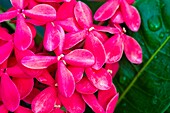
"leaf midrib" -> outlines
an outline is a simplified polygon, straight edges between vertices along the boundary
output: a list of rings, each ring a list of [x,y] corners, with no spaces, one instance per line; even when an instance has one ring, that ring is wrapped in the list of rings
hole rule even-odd
[[[140,70],[136,75],[129,85],[128,86],[121,95],[118,101],[117,106],[119,104],[128,92],[134,84],[138,79],[143,72],[146,68],[152,61],[154,58],[158,53],[159,51],[160,53],[160,51],[166,44],[169,40],[170,38],[170,36],[168,36],[164,42],[162,44],[154,53],[146,63]]]

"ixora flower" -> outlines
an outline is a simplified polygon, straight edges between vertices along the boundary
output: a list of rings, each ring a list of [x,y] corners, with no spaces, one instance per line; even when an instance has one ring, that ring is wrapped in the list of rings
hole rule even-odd
[[[106,50],[107,61],[105,62],[110,63],[114,63],[120,60],[122,56],[123,52],[124,49],[125,54],[129,61],[133,63],[138,64],[142,63],[142,50],[140,46],[136,40],[129,36],[123,33],[123,31],[119,25],[115,25],[120,31],[120,33],[116,34],[109,39],[104,43],[104,46]],[[113,45],[112,47],[109,45]]]
[[[95,12],[94,19],[98,21],[104,21],[109,19],[112,18],[111,21],[112,19],[111,23],[112,22],[120,23],[125,22],[126,26],[127,25],[130,30],[134,31],[138,31],[139,27],[140,27],[141,21],[140,16],[137,10],[134,6],[130,5],[130,4],[134,3],[134,0],[109,0],[105,3]]]
[[[40,21],[47,22],[54,20],[56,17],[56,13],[55,9],[51,6],[46,4],[39,4],[35,6],[31,9],[24,9],[28,4],[29,2],[26,0],[11,0],[11,3],[13,7],[8,11],[4,13],[0,14],[0,22],[3,22],[11,19],[17,16],[16,26],[16,30],[14,36],[14,43],[17,48],[21,50],[26,50],[31,45],[33,38],[31,30],[27,24],[26,24],[25,20],[26,16],[30,18],[35,20],[39,20],[40,18]]]
[[[108,0],[95,12],[94,17],[90,7],[81,1],[71,0],[10,0],[12,7],[7,11],[0,14],[0,22],[10,21],[16,26],[14,34],[9,34],[7,29],[0,27],[0,112],[7,113],[8,111],[16,113],[81,113],[85,112],[87,104],[95,113],[113,113],[117,103],[119,95],[112,81],[119,68],[119,64],[118,61],[122,58],[123,50],[127,58],[131,63],[138,64],[142,63],[142,49],[135,39],[125,34],[125,29],[120,26],[119,24],[124,22],[132,31],[137,31],[139,28],[141,20],[138,12],[132,4],[135,0]],[[38,37],[36,37],[36,30],[34,26],[42,26],[45,30],[44,35],[40,44],[35,41]],[[94,24],[93,20],[102,21],[97,24]]]

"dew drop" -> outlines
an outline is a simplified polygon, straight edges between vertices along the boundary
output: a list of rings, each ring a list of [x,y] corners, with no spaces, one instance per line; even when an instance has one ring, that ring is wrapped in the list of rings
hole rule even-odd
[[[125,84],[127,79],[125,76],[120,76],[119,81],[121,84]]]
[[[125,107],[126,107],[126,103],[123,103],[122,106]]]
[[[156,56],[153,58],[157,59],[159,57]]]
[[[165,33],[163,32],[162,32],[159,34],[159,38],[163,39],[165,37]]]
[[[151,31],[157,31],[162,27],[161,20],[159,16],[152,16],[148,21],[148,26]]]

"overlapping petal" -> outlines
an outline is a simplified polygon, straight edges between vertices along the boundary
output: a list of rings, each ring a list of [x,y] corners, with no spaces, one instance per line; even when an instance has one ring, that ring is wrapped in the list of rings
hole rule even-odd
[[[106,90],[110,89],[110,88],[112,85],[112,78],[110,74],[111,73],[106,72],[108,71],[106,70],[103,68],[102,68],[99,70],[95,70],[91,68],[87,68],[85,71],[88,78],[92,83],[95,87],[101,90]]]
[[[14,39],[14,43],[16,48],[20,50],[24,50],[29,49],[27,48],[31,45],[33,36],[31,30],[25,22],[23,14],[19,14],[17,17],[16,32],[15,30]]]
[[[36,79],[40,82],[47,85],[52,86],[56,85],[55,84],[55,81],[47,70],[44,70],[41,75],[37,76]]]
[[[79,43],[85,39],[87,32],[86,30],[80,30],[82,31],[67,33],[65,36],[64,49],[69,49]]]
[[[16,86],[20,94],[20,99],[22,99],[29,95],[33,88],[34,84],[33,78],[14,78],[12,79]]]
[[[95,88],[94,86],[88,79],[87,77],[83,77],[77,84],[76,82],[76,91],[82,94],[92,94],[96,92],[97,90],[96,86]]]
[[[73,74],[74,79],[76,83],[80,81],[82,79],[84,71],[84,68],[81,67],[69,66],[67,67],[69,71]]]
[[[38,20],[46,22],[50,22],[56,19],[56,10],[51,6],[47,4],[39,4],[35,6],[31,9],[27,10],[24,11],[24,14],[30,18],[37,20]]]
[[[7,21],[17,16],[17,11],[15,10],[11,10],[13,11],[8,11],[0,14],[0,22],[2,22]]]
[[[133,63],[138,64],[142,63],[142,49],[136,40],[131,37],[127,35],[124,35],[124,48],[125,54],[129,61]]]
[[[57,61],[57,57],[51,56],[25,56],[21,61],[22,65],[23,65],[28,68],[35,69],[44,69],[51,65],[52,64],[56,63]]]
[[[1,64],[6,60],[7,60],[11,53],[13,49],[13,43],[14,42],[10,41],[4,44],[5,45],[0,46],[0,64]]]
[[[123,52],[124,46],[123,48],[123,43],[122,39],[121,39],[119,34],[117,34],[113,36],[105,42],[104,46],[106,51],[106,63],[113,63],[117,62],[121,59]]]
[[[61,94],[66,97],[71,97],[73,94],[75,90],[75,83],[73,75],[66,67],[62,61],[59,61],[58,64],[58,69],[56,75],[58,87],[58,89],[60,93]]]
[[[33,112],[36,113],[47,113],[53,110],[55,103],[56,99],[56,95],[57,91],[56,91],[55,87],[47,87],[47,88],[40,92],[33,100],[31,106]]]
[[[124,20],[129,29],[135,32],[138,31],[139,27],[140,27],[141,21],[139,13],[135,7],[131,5],[128,4],[126,0],[122,0],[121,5],[121,10],[123,17]]]
[[[61,95],[59,95],[59,97],[62,103],[68,112],[69,111],[71,113],[83,113],[85,110],[85,103],[82,98],[80,94],[76,92],[70,97],[68,97],[68,98]]]
[[[97,99],[94,94],[83,94],[82,96],[84,100],[92,110],[96,113],[105,113],[105,111],[101,105],[99,103]]]
[[[71,51],[71,52],[66,55],[65,55],[63,59],[69,64],[74,66],[83,67],[87,67],[92,66],[95,62],[95,58],[93,54],[89,51],[85,49],[78,49]],[[83,61],[82,59],[83,57]]]
[[[92,16],[92,12],[90,8],[84,3],[80,1],[78,1],[74,8],[74,14],[77,21],[79,25],[83,28],[89,28],[93,23]]]
[[[46,50],[51,51],[55,50],[58,46],[61,38],[62,38],[62,35],[63,37],[65,33],[64,32],[61,26],[57,25],[56,25],[53,23],[47,23],[46,26],[45,36],[44,37],[43,44]]]
[[[104,64],[106,60],[106,53],[104,47],[104,46],[100,40],[96,37],[92,34],[94,33],[89,33],[89,34],[86,39],[85,44],[85,48],[93,53],[93,54],[95,58],[95,62],[93,66],[91,67],[97,70],[99,70]]]
[[[2,101],[4,105],[8,110],[12,112],[16,110],[18,108],[20,101],[20,95],[16,86],[10,78],[6,73],[5,73],[1,75],[1,95]]]
[[[107,1],[96,11],[94,15],[94,19],[98,21],[104,21],[112,17],[115,13],[118,8],[119,8],[120,0],[109,0]]]

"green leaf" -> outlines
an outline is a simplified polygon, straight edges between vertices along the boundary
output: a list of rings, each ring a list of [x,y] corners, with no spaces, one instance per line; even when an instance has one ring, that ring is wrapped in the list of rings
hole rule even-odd
[[[143,50],[143,64],[139,65],[130,64],[124,56],[120,63],[120,68],[118,73],[114,79],[114,82],[117,87],[119,94],[120,92],[120,96],[115,112],[116,113],[169,113],[170,101],[170,35],[170,0],[137,0],[134,5],[139,11],[141,16],[142,24],[140,30],[136,33],[128,32],[131,36],[135,38],[140,44]]]

